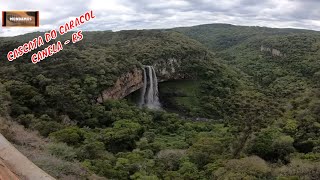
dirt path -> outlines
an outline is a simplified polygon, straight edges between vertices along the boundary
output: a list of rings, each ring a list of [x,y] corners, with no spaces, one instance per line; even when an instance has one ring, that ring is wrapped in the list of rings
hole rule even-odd
[[[0,180],[13,180],[17,179],[36,180],[54,180],[54,178],[49,175],[38,167],[22,154],[8,141],[7,141],[5,137],[3,137],[1,133],[0,136]]]

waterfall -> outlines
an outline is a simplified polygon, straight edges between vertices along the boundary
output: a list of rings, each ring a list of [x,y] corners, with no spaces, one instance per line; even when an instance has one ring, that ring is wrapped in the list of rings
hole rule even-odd
[[[144,83],[142,88],[141,91],[139,106],[142,107],[144,106],[151,109],[160,109],[161,107],[161,105],[159,101],[158,92],[158,82],[156,74],[154,68],[151,66],[145,66],[143,69],[144,79]]]
[[[146,71],[144,67],[143,70],[143,75],[144,73],[143,79],[144,83],[143,81],[143,86],[141,90],[139,105],[139,107],[142,107],[145,103],[145,96],[147,85],[147,80]]]

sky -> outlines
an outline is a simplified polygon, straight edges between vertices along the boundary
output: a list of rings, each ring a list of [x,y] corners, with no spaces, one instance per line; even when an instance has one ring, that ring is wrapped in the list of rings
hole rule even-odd
[[[320,0],[53,0],[0,0],[0,11],[11,10],[40,10],[40,27],[36,28],[6,28],[0,27],[0,36],[13,36],[36,31],[43,31],[55,29],[78,16],[91,9],[97,18],[79,27],[78,30],[94,31],[99,30],[111,30],[115,31],[133,29],[150,29],[167,28],[215,23],[225,23],[237,25],[260,26],[284,28],[292,28],[320,30]]]

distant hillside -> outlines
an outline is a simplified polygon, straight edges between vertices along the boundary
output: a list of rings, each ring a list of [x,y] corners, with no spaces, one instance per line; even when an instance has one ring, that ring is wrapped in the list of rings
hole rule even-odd
[[[219,51],[227,49],[240,44],[250,39],[254,38],[261,39],[278,35],[298,35],[305,34],[314,35],[319,34],[318,32],[309,30],[291,29],[283,29],[263,27],[253,26],[237,26],[229,24],[207,24],[203,25],[196,26],[175,28],[172,30],[180,32],[192,38],[197,40],[207,46],[214,51]]]
[[[192,27],[176,28],[174,30],[182,33],[204,44],[213,51],[220,61],[238,69],[246,74],[260,91],[266,95],[275,102],[278,102],[283,113],[283,117],[275,121],[285,127],[287,123],[295,122],[297,129],[292,135],[295,140],[295,147],[299,150],[305,152],[310,151],[310,147],[319,146],[319,134],[318,123],[320,123],[320,47],[320,32],[307,30],[283,29],[238,26],[219,24],[211,24]],[[305,145],[309,143],[308,151]]]
[[[193,27],[179,28],[175,28],[174,30],[182,33],[204,44],[219,56],[223,62],[238,68],[252,77],[262,86],[268,86],[279,77],[283,77],[288,75],[292,75],[296,77],[307,78],[306,81],[310,82],[316,79],[312,77],[317,74],[320,68],[319,62],[318,58],[320,54],[320,32],[306,30],[286,29],[282,29],[259,27],[236,26],[224,24],[214,24],[210,25],[202,25]],[[311,83],[315,85],[315,81]]]

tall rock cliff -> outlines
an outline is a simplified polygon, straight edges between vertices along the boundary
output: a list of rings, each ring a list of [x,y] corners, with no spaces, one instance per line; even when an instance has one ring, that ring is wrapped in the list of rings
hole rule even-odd
[[[103,91],[100,96],[97,100],[100,103],[108,99],[119,99],[123,98],[129,94],[139,89],[143,86],[143,74],[142,69],[136,68],[136,67],[129,72],[128,72],[120,76],[116,81],[116,82],[113,87],[111,87]]]
[[[115,83],[114,86],[107,89],[102,92],[100,96],[97,100],[100,103],[108,99],[121,99],[125,97],[131,93],[139,89],[143,86],[143,70],[139,68],[135,67],[129,72],[125,73],[118,78]],[[181,72],[182,60],[174,58],[170,58],[166,59],[161,59],[157,60],[154,64],[151,64],[154,68],[156,72],[159,82],[167,81],[169,80],[184,79],[189,78],[187,74]]]

